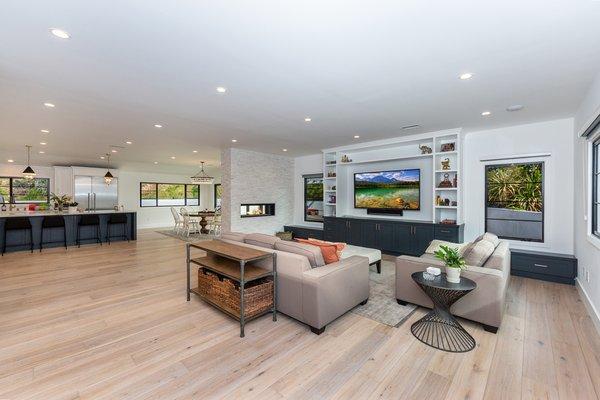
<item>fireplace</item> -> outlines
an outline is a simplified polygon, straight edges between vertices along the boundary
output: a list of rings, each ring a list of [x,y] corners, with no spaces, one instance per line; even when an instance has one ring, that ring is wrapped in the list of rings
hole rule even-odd
[[[255,217],[274,216],[275,214],[275,203],[249,203],[247,204],[241,204],[240,209],[240,217],[243,218]]]

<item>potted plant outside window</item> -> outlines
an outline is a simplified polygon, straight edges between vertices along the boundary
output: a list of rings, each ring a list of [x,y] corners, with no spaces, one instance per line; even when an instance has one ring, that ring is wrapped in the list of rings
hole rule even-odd
[[[449,246],[441,245],[439,250],[435,251],[434,254],[436,258],[443,261],[445,265],[446,273],[447,277],[446,278],[448,282],[453,283],[460,283],[460,274],[462,269],[466,268],[466,264],[464,258],[460,254],[457,248],[450,248]]]

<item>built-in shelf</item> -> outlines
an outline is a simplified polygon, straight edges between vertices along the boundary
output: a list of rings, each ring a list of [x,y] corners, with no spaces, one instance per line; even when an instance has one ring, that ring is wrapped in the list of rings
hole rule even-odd
[[[331,192],[335,193],[337,191],[335,190],[325,190],[325,192]]]
[[[379,162],[399,160],[405,159],[409,159],[426,158],[434,156],[430,153],[431,154],[423,154],[403,156],[394,157],[377,159],[365,160],[354,161],[346,162],[341,162],[337,165],[343,166],[341,165],[349,165],[369,163],[374,163]]]
[[[436,204],[435,208],[440,209],[456,209],[459,207],[457,206],[437,206]]]
[[[325,203],[326,205],[331,206],[336,206],[336,203]]]
[[[455,187],[451,187],[447,188],[435,188],[436,191],[455,191],[458,189]]]
[[[434,154],[439,155],[450,155],[454,154],[455,155],[459,153],[456,151],[448,151],[446,152],[438,152]]]
[[[450,169],[448,170],[437,170],[434,172],[439,173],[454,173],[459,172],[455,169]]]
[[[336,179],[335,175],[334,177],[325,177],[323,178],[329,180]]]

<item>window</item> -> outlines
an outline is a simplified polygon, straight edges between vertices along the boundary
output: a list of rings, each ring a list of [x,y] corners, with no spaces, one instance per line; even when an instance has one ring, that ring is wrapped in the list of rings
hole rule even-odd
[[[160,183],[140,182],[140,207],[147,207],[176,206],[198,206],[200,203],[200,185],[169,183]]]
[[[222,188],[221,184],[215,184],[214,187],[214,207],[215,209],[219,209],[221,208]]]
[[[504,165],[487,165],[485,173],[486,197],[485,220],[485,231],[496,234],[499,238],[538,242],[544,242],[544,201],[543,184],[544,162],[533,162]]]
[[[310,222],[323,222],[323,178],[322,174],[316,174],[312,175],[303,175],[304,183],[304,220]]]
[[[592,200],[591,204],[592,208],[592,220],[591,233],[600,238],[600,137],[592,143]]]
[[[49,203],[49,198],[50,194],[49,189],[49,178],[37,178],[31,179],[11,177],[0,177],[0,194],[6,203],[12,198],[15,203]]]

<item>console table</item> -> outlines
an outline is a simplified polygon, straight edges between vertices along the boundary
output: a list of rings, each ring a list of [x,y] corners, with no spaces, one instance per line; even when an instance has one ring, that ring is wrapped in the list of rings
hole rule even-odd
[[[276,253],[272,253],[232,244],[217,240],[194,243],[187,243],[186,248],[187,286],[187,301],[190,301],[191,292],[195,294],[205,301],[240,322],[240,337],[245,337],[244,331],[245,323],[270,312],[273,316],[273,321],[276,321],[277,267]],[[233,307],[223,304],[220,297],[215,298],[208,296],[198,288],[191,288],[191,264],[195,264],[218,275],[239,283],[239,307]],[[245,296],[246,284],[268,277],[272,277],[272,307],[266,310],[250,316],[246,316],[246,301],[250,300]],[[256,261],[264,260],[272,258],[272,271],[255,265]],[[197,249],[205,251],[207,255],[203,257],[191,258],[191,249]]]

